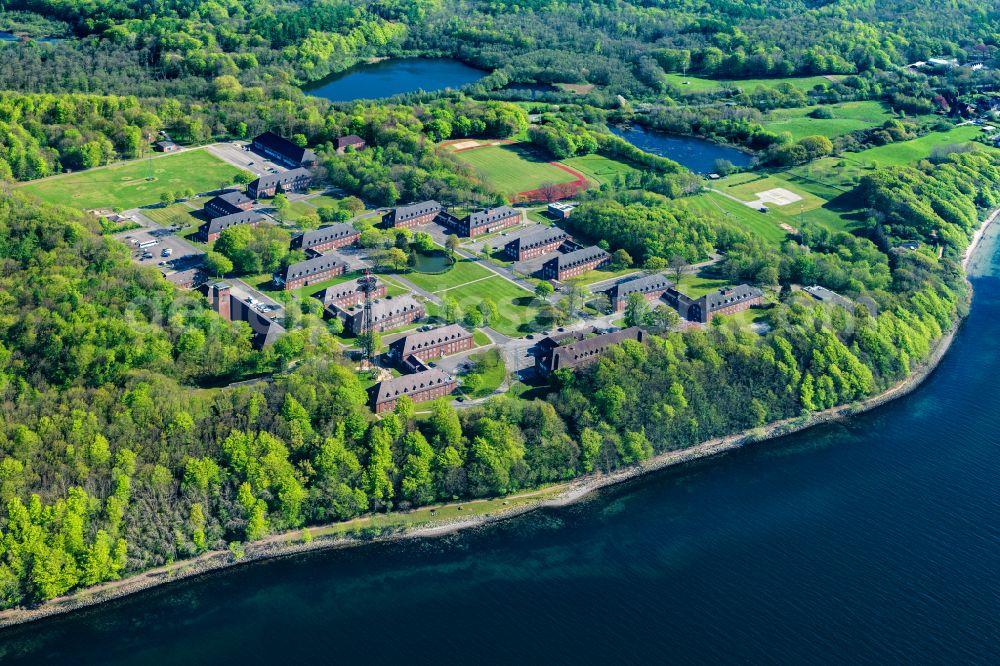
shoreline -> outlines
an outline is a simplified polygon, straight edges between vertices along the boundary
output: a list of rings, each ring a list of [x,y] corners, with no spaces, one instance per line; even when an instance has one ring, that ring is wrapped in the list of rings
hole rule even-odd
[[[860,401],[807,415],[777,421],[755,429],[705,441],[683,449],[663,452],[637,465],[609,473],[584,476],[571,481],[492,500],[475,500],[445,503],[397,514],[402,516],[428,510],[431,515],[444,508],[462,508],[500,500],[504,509],[464,518],[434,521],[367,538],[360,536],[346,536],[336,531],[365,527],[378,528],[378,519],[391,514],[371,514],[353,520],[275,534],[245,545],[245,554],[239,560],[228,550],[208,551],[194,558],[148,570],[126,578],[101,584],[44,602],[33,608],[18,608],[0,611],[0,629],[38,621],[48,617],[78,611],[166,584],[253,562],[322,550],[358,547],[369,544],[437,537],[509,519],[544,508],[557,508],[576,503],[604,488],[626,482],[669,467],[714,457],[742,447],[800,432],[817,425],[837,421],[869,411],[910,393],[922,384],[937,367],[949,349],[963,321],[963,316],[938,341],[931,355],[905,378],[882,392]],[[960,263],[968,279],[970,263],[981,246],[987,232],[1000,215],[1000,207],[988,215],[972,237]],[[308,538],[304,535],[333,529],[334,534]]]

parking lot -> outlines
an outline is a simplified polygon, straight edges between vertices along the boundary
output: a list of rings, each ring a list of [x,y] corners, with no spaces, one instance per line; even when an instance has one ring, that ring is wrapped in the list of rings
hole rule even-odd
[[[173,230],[152,225],[137,216],[137,221],[146,224],[143,228],[126,231],[114,237],[124,243],[130,250],[134,261],[141,265],[157,267],[165,274],[178,270],[184,270],[201,262],[203,252],[175,234]],[[147,247],[140,247],[148,243]]]
[[[253,173],[257,176],[273,171],[282,172],[288,170],[283,166],[274,162],[252,151],[244,150],[244,146],[249,145],[243,142],[235,142],[233,143],[217,143],[208,147],[209,152],[237,167]]]

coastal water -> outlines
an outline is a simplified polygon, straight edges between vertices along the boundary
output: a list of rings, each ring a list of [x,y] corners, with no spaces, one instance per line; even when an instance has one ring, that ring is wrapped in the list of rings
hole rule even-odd
[[[78,613],[0,632],[0,662],[7,664],[440,663],[995,663],[1000,649],[1000,423],[1000,335],[1000,283],[991,254],[978,264],[972,312],[940,366],[920,389],[869,414],[668,471],[604,492],[582,505],[540,512],[473,532],[448,537],[314,554],[250,565],[174,584]]]
[[[485,77],[486,72],[451,59],[406,58],[402,59],[390,59],[371,64],[362,64],[303,87],[310,94],[336,102],[360,99],[378,99],[405,93],[421,91],[431,92],[449,88],[456,89]]]
[[[751,165],[753,156],[733,148],[695,137],[677,136],[633,125],[627,129],[612,127],[612,132],[646,152],[670,159],[684,166],[695,173],[706,174],[716,171],[715,161],[721,159],[727,160],[736,167],[745,167]]]

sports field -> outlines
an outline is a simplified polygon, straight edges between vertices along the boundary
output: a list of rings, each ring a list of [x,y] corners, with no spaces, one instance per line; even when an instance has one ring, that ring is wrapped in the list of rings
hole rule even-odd
[[[715,192],[706,192],[689,197],[684,200],[693,210],[710,215],[721,215],[738,226],[756,235],[769,244],[777,246],[787,237],[787,232],[781,228],[774,217],[769,217],[741,203],[734,201]]]
[[[834,116],[829,119],[813,118],[808,115],[819,107],[815,106],[799,108],[772,110],[766,117],[763,123],[768,130],[778,133],[789,132],[793,140],[812,135],[822,135],[832,138],[854,131],[880,125],[895,115],[878,101],[843,102],[835,105],[824,105]]]
[[[514,144],[509,145],[495,145],[454,152],[457,158],[470,165],[489,183],[498,191],[504,194],[511,195],[535,189],[546,183],[558,184],[577,180],[573,175],[544,161],[531,151]]]
[[[852,222],[842,217],[842,211],[832,210],[827,199],[816,195],[780,173],[766,176],[749,173],[740,173],[715,182],[713,189],[752,205],[746,206],[748,211],[759,216],[772,219],[779,232],[788,230],[781,227],[782,223],[794,229],[804,221],[810,221],[825,226],[833,231],[846,230],[852,226]],[[761,206],[766,207],[769,211],[763,214],[758,210]],[[790,202],[779,206],[778,201],[783,199]],[[780,196],[783,192],[788,198]]]
[[[232,183],[239,170],[204,150],[191,150],[184,152],[57,176],[19,186],[19,190],[48,202],[84,209],[105,208],[126,209],[156,203],[163,192],[175,193],[189,188],[197,193],[214,190]]]
[[[631,173],[637,173],[637,169],[627,163],[596,154],[592,154],[561,160],[561,163],[583,174],[589,180],[597,185],[608,184],[612,183],[618,175],[625,176]]]

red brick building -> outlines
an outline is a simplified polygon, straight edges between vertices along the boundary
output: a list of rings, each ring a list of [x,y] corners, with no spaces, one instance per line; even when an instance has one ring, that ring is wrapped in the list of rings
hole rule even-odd
[[[408,396],[414,403],[419,403],[440,398],[452,394],[457,387],[457,381],[449,375],[438,369],[433,368],[412,374],[401,376],[380,382],[370,389],[370,400],[373,411],[378,415],[392,410],[401,396]]]
[[[255,211],[251,210],[213,218],[199,227],[198,238],[201,242],[208,243],[213,243],[224,230],[233,226],[244,225],[255,227],[263,220],[263,216]]]
[[[444,209],[442,205],[434,201],[427,201],[394,208],[382,217],[382,225],[386,228],[411,228],[433,222]]]
[[[372,302],[372,324],[375,331],[382,332],[412,323],[424,317],[426,313],[425,308],[411,296],[405,295],[393,298],[386,298]],[[345,330],[355,335],[361,334],[362,330],[364,308],[359,304],[355,306],[341,308],[334,306],[330,308],[344,320]]]
[[[623,312],[627,305],[629,294],[636,293],[642,294],[647,301],[656,302],[673,284],[662,275],[654,274],[630,280],[616,284],[605,292],[610,300],[613,312]]]
[[[442,212],[438,219],[440,223],[459,235],[473,238],[480,235],[501,230],[522,223],[522,212],[506,206],[502,206],[494,208],[472,213],[463,218],[458,218],[446,212]]]
[[[360,290],[357,282],[345,282],[325,289],[312,295],[323,303],[325,308],[333,307],[347,309],[364,303],[365,297],[364,292]],[[383,298],[388,293],[385,283],[378,282],[371,293],[372,300]]]
[[[251,342],[255,348],[260,349],[275,342],[285,331],[282,325],[272,320],[232,294],[230,285],[223,283],[216,283],[211,285],[203,285],[199,288],[207,297],[212,308],[216,312],[224,319],[228,321],[244,321],[250,326],[252,333]]]
[[[284,290],[297,289],[301,287],[320,282],[342,275],[345,271],[345,265],[334,258],[326,255],[322,255],[290,265],[281,272],[273,274],[273,283]]]
[[[302,147],[272,132],[268,131],[254,138],[251,145],[254,151],[270,158],[274,161],[286,164],[292,167],[308,167],[317,165],[317,157],[312,151]]]
[[[247,193],[255,199],[274,196],[278,193],[303,192],[307,190],[312,181],[312,173],[305,167],[301,167],[278,173],[265,173],[247,185]]]
[[[590,337],[582,337],[578,335],[554,339],[548,338],[539,343],[540,354],[536,356],[536,365],[541,372],[549,373],[562,369],[574,369],[586,366],[597,361],[612,345],[616,345],[628,340],[643,342],[645,335],[644,331],[636,326],[626,329]]]
[[[251,210],[253,205],[253,201],[241,192],[236,190],[228,190],[205,203],[204,208],[204,213],[206,217],[210,219],[239,213]]]
[[[596,246],[592,246],[564,254],[559,255],[545,262],[540,273],[544,279],[562,281],[575,277],[590,271],[607,265],[611,259],[611,254]]]
[[[350,223],[341,223],[322,227],[311,231],[307,231],[292,238],[289,248],[322,253],[354,244],[361,235]]]
[[[702,323],[709,323],[714,316],[721,314],[734,314],[754,306],[763,305],[763,292],[757,288],[742,284],[734,287],[726,287],[696,299],[691,298],[673,288],[667,290],[664,295],[666,301],[677,310],[681,317],[687,320]]]
[[[513,261],[522,261],[530,259],[555,251],[570,238],[566,232],[557,227],[543,227],[511,241],[504,246],[504,254]]]
[[[348,136],[337,137],[334,141],[334,145],[335,149],[338,154],[344,154],[347,150],[349,148],[356,151],[364,149],[366,147],[366,143],[364,139],[356,135],[346,135]]]
[[[389,356],[399,360],[405,359],[411,355],[423,361],[446,356],[468,350],[473,348],[474,342],[472,334],[461,326],[456,324],[452,324],[427,331],[412,333],[391,343],[389,347]]]

